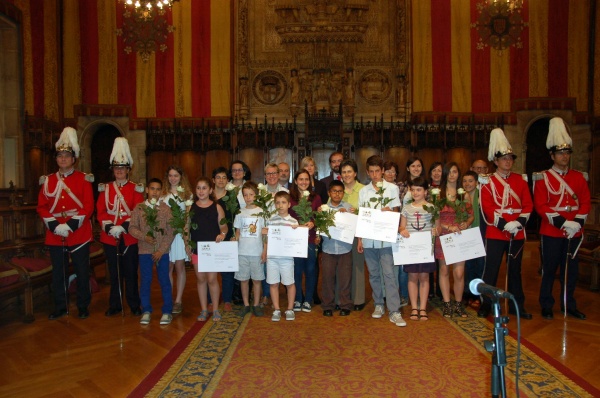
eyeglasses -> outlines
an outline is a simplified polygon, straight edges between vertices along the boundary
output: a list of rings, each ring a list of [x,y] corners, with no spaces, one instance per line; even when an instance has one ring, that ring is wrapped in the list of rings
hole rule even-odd
[[[342,190],[332,190],[329,192],[334,193],[339,193],[337,194],[341,193],[344,193],[344,191]]]
[[[238,172],[244,172],[244,169],[242,168],[240,169],[231,169],[232,174],[233,173]]]
[[[384,172],[384,174],[389,175],[394,175],[398,174],[396,172],[391,170],[388,170]]]
[[[280,173],[276,172],[268,172],[270,173],[265,173],[266,176],[276,176]]]

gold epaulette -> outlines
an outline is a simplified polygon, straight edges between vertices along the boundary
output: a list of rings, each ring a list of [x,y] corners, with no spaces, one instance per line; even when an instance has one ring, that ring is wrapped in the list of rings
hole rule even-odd
[[[536,172],[532,173],[532,179],[535,183],[535,181],[539,181],[543,179],[544,177],[544,173],[546,172]]]
[[[585,180],[585,181],[589,182],[589,177],[588,172],[581,172]]]
[[[99,183],[98,186],[98,192],[104,192],[105,190],[105,184],[103,183]]]
[[[489,179],[492,174],[479,174],[478,178],[478,182],[481,184],[487,184],[489,183]]]
[[[135,189],[136,192],[140,193],[144,193],[145,187],[143,183],[137,183]]]
[[[48,176],[44,175],[43,175],[39,177],[39,185],[43,185],[45,182]]]
[[[85,173],[85,180],[91,183],[95,182],[94,181],[94,175],[90,173]]]
[[[528,175],[526,174],[522,174],[522,177],[525,182],[528,182]]]

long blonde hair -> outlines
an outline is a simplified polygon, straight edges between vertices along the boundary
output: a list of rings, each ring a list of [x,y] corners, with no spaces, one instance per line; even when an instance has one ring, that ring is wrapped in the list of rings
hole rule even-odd
[[[171,185],[169,181],[168,175],[171,170],[176,171],[180,176],[180,180],[179,185],[184,188],[184,193],[178,193],[181,199],[186,200],[190,199],[193,195],[190,184],[188,180],[186,175],[181,167],[174,165],[170,165],[167,169],[164,177],[163,188],[163,196],[168,196],[171,192]]]

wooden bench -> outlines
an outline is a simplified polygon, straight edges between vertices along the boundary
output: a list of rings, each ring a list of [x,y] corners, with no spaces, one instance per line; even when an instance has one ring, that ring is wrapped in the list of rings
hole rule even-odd
[[[22,294],[25,302],[25,316],[22,322],[29,323],[34,321],[33,310],[32,290],[28,274],[24,269],[15,266],[6,260],[5,256],[0,256],[0,299],[12,298],[16,296],[19,301]]]
[[[581,246],[578,253],[580,268],[583,266],[588,266],[591,268],[590,279],[590,290],[595,291],[599,291],[600,287],[598,283],[600,260],[600,225],[585,225],[584,230],[584,241]]]

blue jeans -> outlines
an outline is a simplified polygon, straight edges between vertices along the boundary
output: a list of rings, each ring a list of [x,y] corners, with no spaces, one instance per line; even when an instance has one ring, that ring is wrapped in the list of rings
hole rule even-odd
[[[261,281],[262,287],[262,291],[263,297],[271,298],[270,291],[270,286],[266,281],[266,277],[265,278],[265,279]],[[264,267],[264,271],[265,275],[266,276],[266,262],[261,265]]]
[[[397,312],[400,308],[400,299],[398,285],[398,280],[394,273],[393,255],[391,247],[377,249],[371,248],[365,248],[364,253],[369,273],[369,280],[372,290],[372,294],[375,305],[383,305],[384,301],[382,285],[385,286],[386,300],[387,307],[389,312]],[[382,283],[380,269],[383,274],[383,285]]]
[[[233,298],[234,282],[234,278],[235,272],[221,272],[222,284],[222,295],[224,303],[232,303]]]
[[[398,268],[399,271],[398,276],[398,282],[400,290],[400,296],[403,297],[407,298],[409,297],[408,290],[408,273],[404,272],[403,265],[400,265]]]
[[[139,260],[140,272],[141,276],[140,295],[141,304],[143,312],[152,312],[153,310],[150,301],[151,286],[153,275],[153,268],[154,264],[151,254],[139,254]],[[169,277],[169,254],[165,253],[160,259],[157,264],[157,274],[163,300],[162,311],[163,314],[171,314],[173,306],[172,289]]]
[[[315,290],[316,290],[317,280],[316,257],[316,245],[313,243],[308,243],[308,254],[307,258],[294,258],[294,278],[296,289],[296,294],[295,301],[301,302],[308,302],[312,304]],[[305,274],[305,284],[306,288],[305,293],[303,296],[302,283],[302,275]]]

